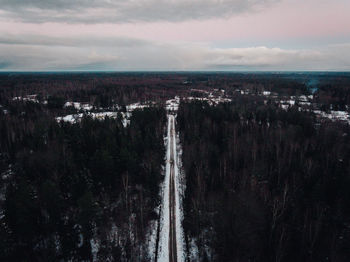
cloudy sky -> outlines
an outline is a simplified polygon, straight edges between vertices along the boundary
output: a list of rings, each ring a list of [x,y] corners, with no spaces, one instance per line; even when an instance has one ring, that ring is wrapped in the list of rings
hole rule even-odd
[[[350,0],[73,0],[0,0],[0,70],[7,71],[106,70],[111,71],[148,70],[328,70],[350,71]]]

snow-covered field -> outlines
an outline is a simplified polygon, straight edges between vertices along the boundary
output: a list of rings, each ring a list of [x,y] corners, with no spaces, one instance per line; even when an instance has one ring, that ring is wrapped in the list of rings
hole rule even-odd
[[[84,104],[77,102],[66,102],[64,106],[65,107],[73,106],[76,109],[85,111],[84,113],[70,114],[65,116],[57,117],[56,116],[56,121],[59,122],[63,121],[66,122],[75,123],[80,122],[84,115],[89,116],[90,116],[94,119],[103,120],[107,117],[116,119],[119,115],[123,118],[122,119],[124,127],[126,127],[130,122],[130,118],[134,110],[139,109],[150,107],[154,103],[149,103],[145,104],[137,103],[131,104],[126,106],[126,112],[117,112],[113,111],[99,112],[90,112],[93,108],[94,107],[88,104]],[[119,106],[115,106],[115,108],[119,108]]]
[[[104,120],[106,117],[113,118],[117,118],[118,114],[118,112],[104,112],[92,113],[88,112],[86,113],[85,114],[86,116],[90,116],[94,119]],[[80,121],[83,117],[84,116],[84,113],[81,113],[77,114],[73,114],[67,115],[63,117],[58,117],[55,119],[59,122],[63,121],[66,122],[75,123]]]

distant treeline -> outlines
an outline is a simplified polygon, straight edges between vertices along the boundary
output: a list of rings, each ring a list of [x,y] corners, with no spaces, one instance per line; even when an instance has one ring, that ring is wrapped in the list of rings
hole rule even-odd
[[[228,95],[234,94],[235,90],[249,90],[253,93],[265,90],[275,92],[281,95],[315,94],[315,100],[324,110],[333,109],[346,110],[345,106],[350,104],[350,73],[344,73],[256,73],[242,73],[220,72],[216,73],[202,72],[183,73],[160,72],[148,73],[144,72],[124,73],[117,73],[107,72],[103,73],[91,72],[78,72],[76,73],[0,73],[0,105],[7,107],[13,104],[12,98],[16,97],[37,94],[40,101],[51,99],[51,105],[57,106],[69,100],[71,101],[86,102],[97,107],[109,107],[116,104],[123,105],[136,102],[153,101],[163,101],[178,95],[183,96],[190,95],[193,89],[207,90],[211,91],[215,89],[225,90]]]

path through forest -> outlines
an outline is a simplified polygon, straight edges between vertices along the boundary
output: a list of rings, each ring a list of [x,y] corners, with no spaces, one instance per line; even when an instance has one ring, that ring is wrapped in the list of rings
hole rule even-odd
[[[180,218],[179,193],[179,181],[178,177],[179,173],[177,159],[177,148],[175,126],[175,116],[169,113],[168,117],[167,146],[166,172],[163,195],[161,221],[161,226],[159,238],[159,248],[157,257],[159,262],[178,262],[184,261],[183,257],[183,248],[182,231]]]
[[[176,244],[177,246],[176,233],[176,217],[175,208],[176,204],[175,195],[175,181],[174,172],[175,174],[174,165],[174,161],[175,163],[174,156],[174,136],[175,138],[174,131],[174,119],[172,116],[170,119],[169,117],[170,125],[170,171],[169,184],[170,188],[169,193],[169,215],[170,223],[169,221],[170,226],[169,239],[169,262],[177,262],[177,251]]]

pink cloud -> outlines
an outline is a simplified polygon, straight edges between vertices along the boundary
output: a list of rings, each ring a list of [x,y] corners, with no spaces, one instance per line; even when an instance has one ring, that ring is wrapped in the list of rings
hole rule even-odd
[[[243,14],[226,19],[214,19],[202,21],[195,21],[197,20],[176,23],[168,22],[112,24],[79,24],[51,23],[35,24],[15,22],[0,22],[0,33],[24,34],[26,33],[52,35],[58,36],[91,35],[100,36],[122,36],[145,39],[164,42],[173,41],[186,41],[208,42],[231,39],[265,39],[274,40],[290,38],[329,37],[340,35],[350,35],[350,1],[340,0],[333,1],[327,0],[286,0],[257,12]]]

